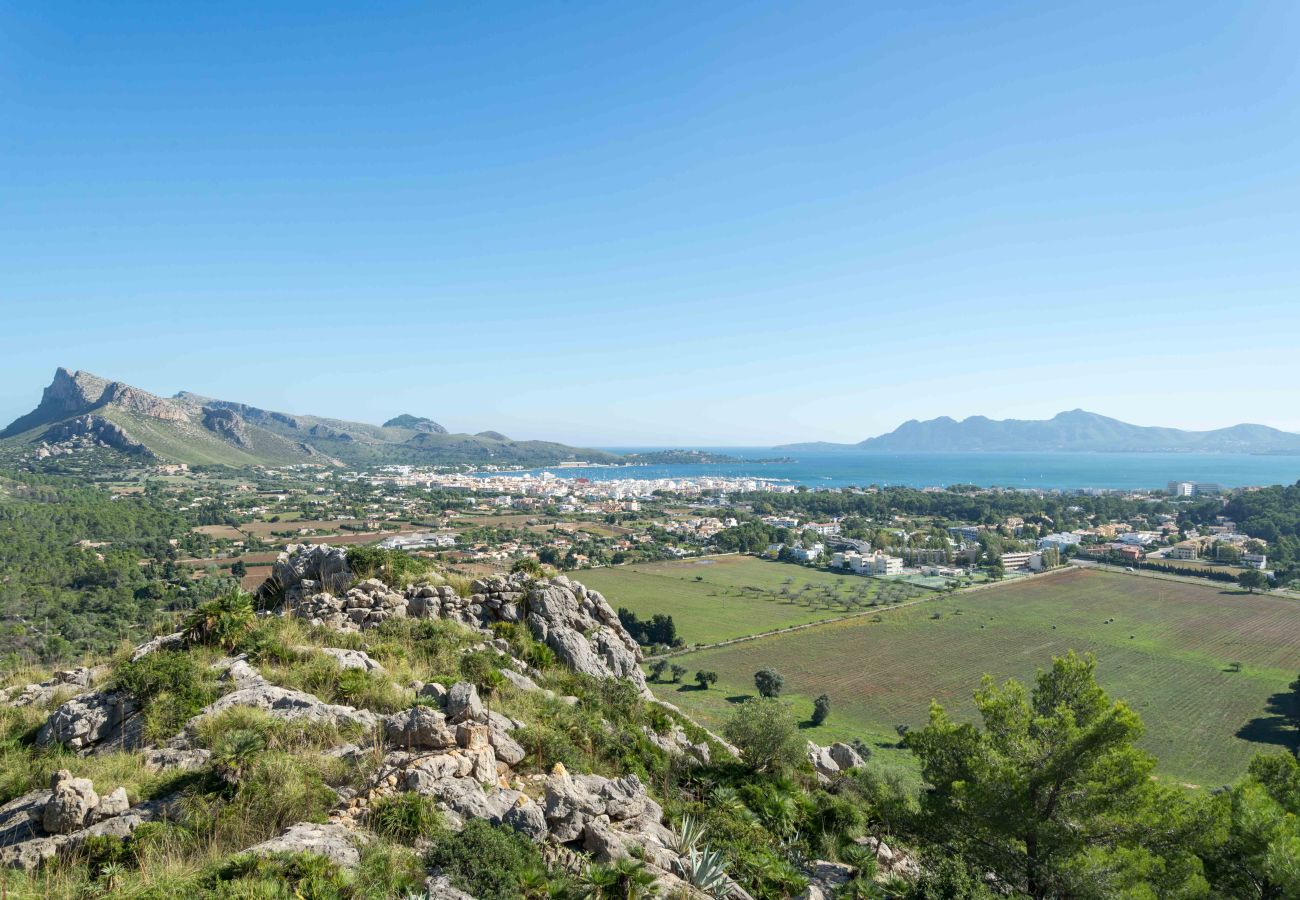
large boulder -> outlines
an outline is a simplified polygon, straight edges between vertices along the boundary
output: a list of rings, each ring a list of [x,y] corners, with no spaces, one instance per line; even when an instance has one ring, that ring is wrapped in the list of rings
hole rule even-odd
[[[443,706],[449,721],[453,723],[458,723],[466,721],[474,721],[483,722],[487,721],[487,713],[479,697],[475,686],[468,682],[457,682],[449,689]]]
[[[835,742],[828,749],[831,758],[842,772],[862,767],[865,763],[861,755],[851,745],[841,742]]]
[[[825,784],[841,774],[839,766],[833,757],[829,748],[820,746],[809,740],[807,744],[807,757],[813,768],[820,783]]]
[[[384,731],[387,742],[396,747],[411,750],[431,750],[450,749],[458,745],[456,732],[450,727],[444,714],[427,706],[417,706],[394,714],[384,718]]]
[[[270,855],[280,853],[311,853],[323,856],[345,868],[354,868],[360,863],[360,855],[356,845],[356,834],[343,826],[335,824],[300,823],[290,827],[279,836],[249,848],[246,852],[258,855]]]
[[[276,585],[282,590],[286,601],[291,601],[303,596],[322,591],[337,594],[347,590],[353,579],[347,560],[346,548],[320,544],[316,545],[290,545],[278,557],[273,566],[269,583]],[[261,592],[264,596],[270,593],[265,583]]]
[[[80,695],[69,700],[56,709],[37,733],[36,745],[46,747],[57,744],[71,750],[83,753],[98,747],[118,749],[133,749],[141,745],[142,723],[137,715],[139,706],[127,693],[119,691],[100,691]]]
[[[241,706],[264,710],[276,718],[291,719],[305,718],[317,721],[328,721],[340,727],[356,727],[367,731],[373,729],[380,721],[371,711],[340,705],[328,704],[311,694],[279,687],[264,682],[252,687],[238,689],[219,698],[187,723],[182,735],[173,741],[172,747],[185,750],[191,746],[191,738],[200,720],[234,707]]]
[[[59,770],[51,779],[51,798],[46,802],[42,815],[42,825],[48,834],[68,834],[80,830],[89,823],[100,800],[90,779],[74,778],[69,770]]]

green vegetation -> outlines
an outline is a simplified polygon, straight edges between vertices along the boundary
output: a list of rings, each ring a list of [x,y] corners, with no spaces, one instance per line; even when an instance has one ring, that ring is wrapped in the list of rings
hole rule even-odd
[[[547,889],[544,897],[562,888],[564,881],[548,871],[537,848],[528,840],[507,827],[493,826],[481,819],[471,820],[460,833],[445,832],[439,835],[426,855],[426,863],[443,871],[455,886],[482,900],[519,900],[522,885],[539,883]]]
[[[924,725],[926,707],[933,698],[962,718],[975,713],[966,688],[984,676],[1029,678],[1052,657],[1072,649],[1097,655],[1103,686],[1126,699],[1148,724],[1139,746],[1158,757],[1158,773],[1182,782],[1213,787],[1239,777],[1256,751],[1295,746],[1296,736],[1283,717],[1300,650],[1300,605],[1290,600],[1213,587],[1091,571],[1071,570],[1044,577],[934,599],[907,609],[887,612],[877,622],[861,618],[681,656],[682,663],[718,672],[718,691],[670,690],[666,696],[706,723],[719,725],[727,719],[730,699],[754,694],[753,672],[768,665],[787,678],[782,697],[808,706],[822,693],[833,701],[836,715],[805,734],[823,745],[835,739],[865,738],[874,744],[885,764],[901,765],[907,757],[896,748],[895,724]],[[1241,672],[1228,671],[1232,662],[1243,663]]]
[[[0,591],[0,644],[14,661],[65,661],[87,650],[110,652],[124,636],[143,638],[167,606],[186,602],[195,593],[182,583],[170,539],[185,532],[189,526],[155,491],[116,497],[70,478],[0,472]]]
[[[644,620],[658,614],[672,616],[676,632],[688,644],[711,643],[849,614],[930,594],[926,590],[904,583],[846,575],[743,556],[724,556],[709,559],[640,564],[585,571],[580,576],[584,584],[603,593],[614,607],[621,607]]]

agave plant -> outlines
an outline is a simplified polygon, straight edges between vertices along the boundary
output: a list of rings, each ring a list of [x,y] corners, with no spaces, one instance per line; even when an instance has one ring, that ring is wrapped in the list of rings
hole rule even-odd
[[[684,856],[695,850],[706,835],[706,828],[703,823],[689,814],[684,814],[681,819],[676,831],[669,843],[669,848],[679,855]]]
[[[726,892],[730,884],[726,869],[726,858],[721,851],[705,847],[697,849],[692,848],[679,862],[683,878],[698,889],[715,897],[720,897]]]

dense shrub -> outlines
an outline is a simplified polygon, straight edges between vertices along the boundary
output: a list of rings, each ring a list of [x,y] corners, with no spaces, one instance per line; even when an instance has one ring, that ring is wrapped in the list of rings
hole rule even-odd
[[[217,696],[214,674],[190,655],[181,651],[156,651],[136,661],[120,664],[114,674],[110,685],[127,693],[139,703],[143,710],[145,738],[151,741],[162,741],[174,735],[184,724]]]
[[[444,833],[436,839],[426,855],[426,862],[430,868],[440,868],[456,886],[481,900],[517,900],[521,895],[520,884],[546,870],[539,851],[532,843],[506,826],[491,826],[485,820],[476,819],[468,822],[460,833]]]

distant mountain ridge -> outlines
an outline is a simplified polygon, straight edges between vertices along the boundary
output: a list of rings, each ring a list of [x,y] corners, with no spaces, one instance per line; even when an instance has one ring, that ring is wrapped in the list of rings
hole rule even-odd
[[[807,443],[781,445],[779,451],[839,450],[876,453],[919,452],[1194,452],[1264,454],[1300,454],[1300,435],[1257,424],[1243,424],[1207,431],[1190,431],[1170,428],[1135,425],[1076,408],[1045,420],[996,420],[974,415],[959,421],[946,416],[924,421],[909,420],[891,432],[855,444]]]
[[[0,441],[13,444],[111,447],[122,452],[160,460],[193,464],[248,465],[282,465],[307,462],[338,465],[419,464],[487,464],[546,465],[577,460],[608,462],[619,460],[615,454],[542,441],[513,441],[496,432],[453,434],[433,420],[402,413],[380,426],[312,415],[287,414],[182,391],[169,399],[85,372],[59,368],[36,408],[0,431]]]

